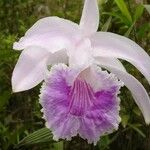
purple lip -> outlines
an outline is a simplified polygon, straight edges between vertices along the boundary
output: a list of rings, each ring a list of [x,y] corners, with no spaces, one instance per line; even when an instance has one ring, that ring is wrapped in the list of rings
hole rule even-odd
[[[44,117],[46,121],[47,127],[51,129],[54,135],[55,140],[61,139],[65,139],[70,140],[74,136],[78,134],[84,139],[88,139],[88,143],[92,143],[96,144],[100,137],[101,136],[107,133],[113,132],[113,130],[118,128],[118,125],[120,121],[119,112],[119,98],[116,96],[119,92],[120,86],[119,81],[115,81],[111,78],[108,78],[112,75],[104,73],[109,77],[102,80],[103,71],[96,73],[99,78],[98,82],[102,83],[103,82],[107,84],[107,90],[104,86],[104,89],[101,88],[95,92],[91,85],[84,80],[79,79],[75,79],[71,86],[68,83],[68,81],[71,76],[72,72],[67,67],[59,66],[52,70],[55,70],[45,82],[42,88],[40,98],[40,102],[43,108]],[[107,83],[109,83],[109,89]]]

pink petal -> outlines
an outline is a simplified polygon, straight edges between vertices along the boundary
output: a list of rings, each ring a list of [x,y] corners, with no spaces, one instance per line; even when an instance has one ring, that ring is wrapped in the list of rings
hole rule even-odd
[[[52,54],[51,53],[48,60],[48,64],[51,65],[53,65],[59,63],[61,63],[68,64],[69,60],[69,58],[68,58],[66,50],[64,49],[65,50],[61,50]]]
[[[99,24],[99,12],[97,0],[85,0],[84,6],[81,19],[80,22],[80,27],[83,32],[84,35],[88,36],[96,32],[98,28]]]
[[[119,79],[123,81],[125,85],[131,92],[135,101],[139,107],[142,112],[146,122],[148,125],[150,122],[150,99],[147,92],[146,91],[142,84],[135,78],[131,75],[120,70],[116,68],[110,64],[109,65],[104,63],[100,61],[99,62],[99,66],[100,64],[103,68],[104,67],[116,75]]]
[[[77,68],[83,70],[88,67],[93,63],[92,51],[91,47],[91,43],[89,39],[85,38],[86,39],[83,39],[74,46],[76,47],[71,47],[73,48],[69,49],[68,53],[69,57],[69,66],[75,68]]]
[[[108,64],[109,65],[110,64],[116,68],[124,72],[126,72],[126,70],[122,63],[117,59],[112,57],[96,57],[94,58],[98,61],[103,62],[103,64],[107,65]]]
[[[57,51],[68,47],[80,38],[79,29],[78,25],[68,20],[63,19],[56,17],[49,17],[41,19],[34,24],[26,33],[24,37],[21,38],[19,42],[15,42],[13,46],[13,48],[17,50],[21,50],[26,48],[30,46],[38,46],[44,48],[53,53]]]
[[[41,82],[44,78],[47,70],[47,66],[46,64],[48,56],[48,52],[45,50],[41,48],[37,47],[29,47],[29,48],[22,52],[16,65],[13,72],[12,77],[12,87],[14,92],[17,92],[27,90],[32,88]]]
[[[138,45],[133,41],[127,38],[116,34],[105,32],[99,32],[97,33],[91,37],[91,42],[92,46],[94,49],[94,54],[97,58],[97,56],[113,58],[118,58],[126,60],[132,64],[138,69],[139,69],[144,76],[145,76],[149,83],[150,83],[150,56]]]

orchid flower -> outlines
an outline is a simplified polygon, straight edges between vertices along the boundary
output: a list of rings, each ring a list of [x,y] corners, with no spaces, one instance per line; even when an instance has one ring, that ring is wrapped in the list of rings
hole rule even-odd
[[[13,91],[16,92],[27,90],[32,88],[45,79],[41,90],[40,101],[43,108],[44,117],[46,121],[47,127],[51,129],[54,135],[54,139],[69,139],[78,134],[83,138],[88,140],[89,143],[96,143],[102,135],[109,133],[118,128],[118,125],[120,121],[119,112],[119,100],[118,96],[120,87],[124,84],[131,92],[144,117],[147,124],[150,123],[150,100],[148,95],[142,84],[134,77],[128,73],[124,67],[118,59],[124,59],[133,65],[145,76],[150,84],[150,57],[142,48],[133,41],[125,37],[109,32],[97,32],[99,24],[99,13],[97,0],[85,0],[81,19],[79,25],[68,20],[56,17],[49,17],[41,19],[34,24],[18,42],[15,42],[13,48],[16,50],[23,50],[20,56],[12,75],[12,83]],[[100,67],[103,67],[111,72],[102,71]],[[50,73],[47,68],[50,64],[52,67]]]

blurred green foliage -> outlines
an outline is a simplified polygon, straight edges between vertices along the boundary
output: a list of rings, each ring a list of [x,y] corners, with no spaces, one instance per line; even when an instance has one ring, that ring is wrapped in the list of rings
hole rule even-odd
[[[54,150],[69,149],[73,150],[76,149],[113,150],[150,150],[150,127],[145,125],[143,117],[139,109],[134,102],[130,92],[126,88],[122,88],[121,101],[121,109],[120,113],[122,120],[118,131],[114,132],[113,134],[102,137],[97,146],[89,145],[84,141],[78,138],[69,142],[59,141],[61,142],[54,142],[50,132],[44,128],[44,122],[41,118],[42,115],[40,111],[41,107],[38,102],[39,86],[31,90],[19,93],[12,93],[11,88],[11,77],[13,69],[19,56],[20,52],[12,50],[13,42],[19,39],[26,31],[30,27],[40,18],[48,16],[59,16],[73,21],[78,23],[79,21],[83,5],[81,0],[27,0],[1,0],[0,3],[0,150],[13,150],[17,149],[26,150]],[[140,45],[150,54],[150,6],[146,0],[145,1],[143,6],[143,0],[99,0],[99,4],[101,15],[100,26],[99,30],[114,32],[128,37],[135,41]],[[141,81],[147,90],[150,91],[150,88],[145,78],[133,66],[126,62],[122,61],[128,71]]]

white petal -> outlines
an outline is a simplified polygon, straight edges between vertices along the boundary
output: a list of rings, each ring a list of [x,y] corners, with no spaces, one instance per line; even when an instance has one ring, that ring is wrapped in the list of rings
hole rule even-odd
[[[81,19],[80,22],[80,27],[83,31],[84,34],[88,36],[88,35],[92,34],[97,31],[99,24],[99,12],[97,0],[85,0],[84,6]]]
[[[68,64],[69,58],[68,58],[66,50],[61,50],[59,51],[52,54],[51,53],[48,60],[48,64],[51,65],[55,64],[60,63]]]
[[[30,46],[40,46],[40,47],[48,49],[51,52],[55,52],[61,49],[62,49],[66,48],[70,46],[70,44],[74,43],[80,38],[79,27],[78,25],[68,20],[63,19],[56,17],[49,17],[41,19],[34,24],[26,33],[24,37],[21,38],[19,42],[15,42],[13,46],[13,48],[17,50],[21,50],[26,48]]]
[[[122,64],[119,60],[115,58],[103,57],[96,57],[95,59],[101,62],[106,65],[110,65],[110,64],[116,68],[124,72],[126,72],[126,70]]]
[[[104,67],[116,75],[119,79],[123,81],[126,87],[131,91],[132,95],[135,100],[135,101],[139,107],[142,112],[146,122],[148,125],[150,122],[150,99],[145,89],[141,83],[135,78],[131,75],[116,68],[110,64],[111,65],[105,65],[103,62],[99,61],[98,64],[103,67]]]
[[[92,54],[91,43],[89,39],[85,39],[83,40],[79,43],[77,44],[79,45],[75,45],[77,46],[73,48],[68,51],[69,59],[69,66],[75,68],[79,68],[77,69],[83,70],[88,67],[92,64],[93,60]]]
[[[116,34],[105,32],[99,32],[97,33],[91,37],[91,43],[94,49],[94,54],[95,56],[112,57],[123,59],[127,60],[129,62],[135,66],[136,68],[140,70],[142,74],[146,77],[150,84],[150,58],[148,54],[137,44],[133,41],[127,38]]]
[[[27,90],[32,88],[38,84],[44,79],[47,69],[46,63],[48,56],[48,52],[45,50],[41,48],[35,47],[31,47],[28,49],[24,50],[21,54],[17,63],[14,69],[12,76],[12,84],[13,92],[17,92]]]

